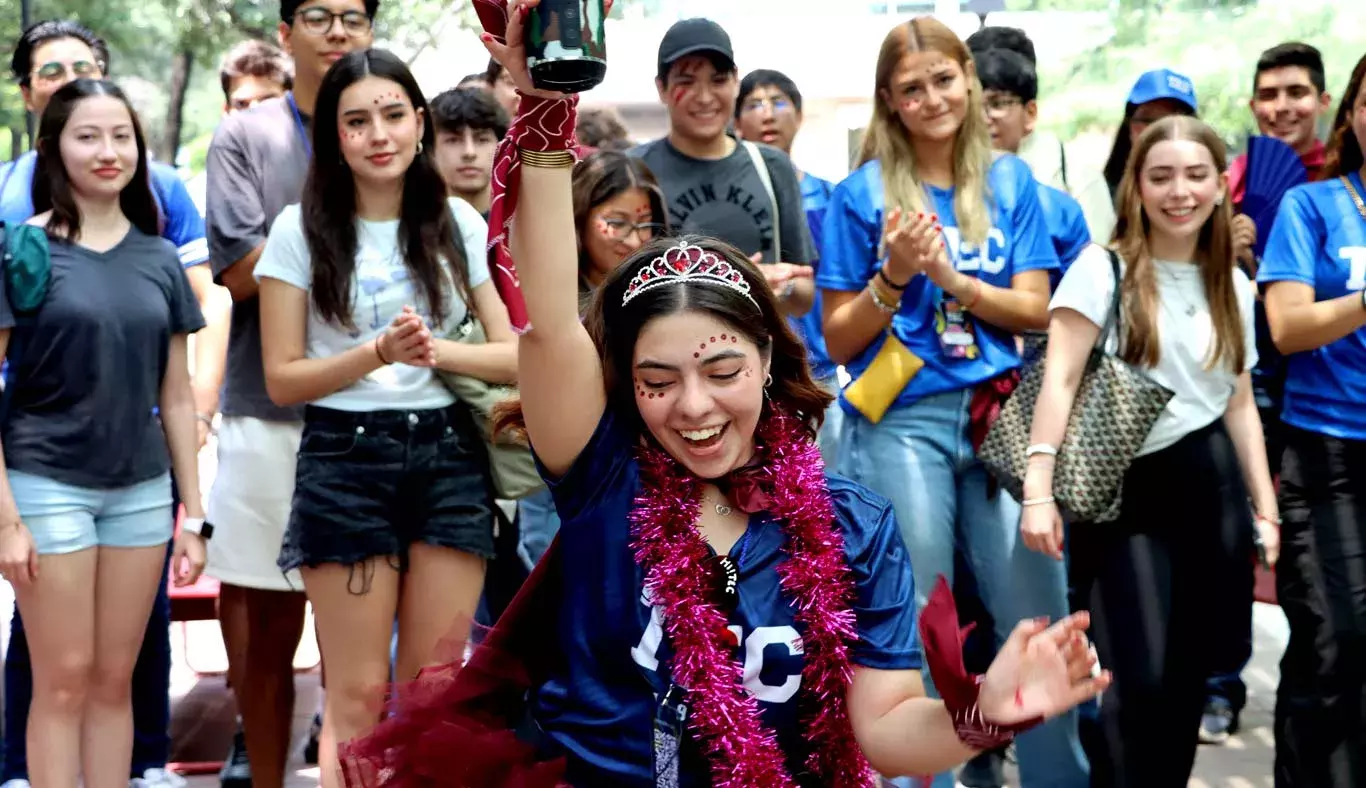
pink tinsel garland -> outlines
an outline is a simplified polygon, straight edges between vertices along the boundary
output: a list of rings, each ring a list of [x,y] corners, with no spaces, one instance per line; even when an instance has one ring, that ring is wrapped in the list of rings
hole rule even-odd
[[[709,551],[697,528],[703,483],[687,473],[659,447],[641,449],[642,488],[630,517],[637,562],[646,570],[645,584],[663,611],[664,625],[676,653],[669,666],[675,681],[687,690],[690,726],[709,757],[714,788],[795,787],[773,732],[764,726],[757,701],[741,686],[742,670],[727,632],[728,619],[711,600],[710,572],[698,570],[708,564]],[[855,618],[850,606],[855,591],[826,485],[819,451],[796,418],[771,410],[756,436],[765,457],[772,502],[770,513],[783,524],[789,557],[778,569],[784,596],[796,608],[795,621],[804,633],[802,717],[810,753],[804,766],[830,788],[867,788],[876,780],[854,737],[844,698],[853,674],[847,645],[858,637]]]

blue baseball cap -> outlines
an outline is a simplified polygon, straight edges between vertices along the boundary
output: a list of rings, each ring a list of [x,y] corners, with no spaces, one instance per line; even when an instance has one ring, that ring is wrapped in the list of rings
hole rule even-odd
[[[1169,99],[1182,103],[1193,112],[1199,111],[1193,83],[1189,77],[1169,69],[1159,69],[1146,72],[1139,77],[1129,94],[1127,102],[1131,105],[1139,105],[1158,100]]]

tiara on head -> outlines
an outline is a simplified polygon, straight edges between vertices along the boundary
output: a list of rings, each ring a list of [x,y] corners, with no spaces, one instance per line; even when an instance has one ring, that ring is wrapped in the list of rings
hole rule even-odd
[[[627,286],[622,302],[623,306],[639,295],[662,286],[690,281],[726,287],[739,293],[758,306],[751,293],[751,288],[741,272],[730,263],[713,252],[680,241],[679,245],[671,248],[639,270]]]

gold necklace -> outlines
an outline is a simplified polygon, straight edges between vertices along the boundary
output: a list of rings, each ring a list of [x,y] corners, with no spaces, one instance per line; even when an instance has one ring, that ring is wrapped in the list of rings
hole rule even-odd
[[[1346,188],[1358,211],[1362,218],[1366,220],[1366,203],[1357,191],[1347,176],[1343,175],[1338,177]]]

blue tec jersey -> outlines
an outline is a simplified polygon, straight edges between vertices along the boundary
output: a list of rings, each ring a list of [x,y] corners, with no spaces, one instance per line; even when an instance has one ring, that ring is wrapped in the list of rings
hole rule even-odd
[[[1080,204],[1069,194],[1040,182],[1038,186],[1039,202],[1053,247],[1059,259],[1059,268],[1051,274],[1051,285],[1054,290],[1071,265],[1091,242],[1091,235]]]
[[[633,454],[637,436],[608,411],[571,471],[550,485],[562,523],[560,540],[564,572],[559,597],[562,607],[553,645],[564,658],[532,698],[533,715],[543,731],[569,751],[568,780],[577,788],[654,788],[652,732],[657,706],[670,685],[669,662],[673,653],[663,633],[660,612],[653,608],[631,549],[628,516],[640,487],[639,468]],[[758,698],[765,723],[775,732],[792,769],[799,768],[807,753],[798,720],[803,646],[790,601],[783,596],[776,569],[786,560],[782,525],[763,514],[752,517],[748,532],[731,551],[740,573],[738,607],[729,619],[741,645],[734,657],[744,665],[744,685]],[[849,648],[854,664],[885,670],[919,670],[921,659],[909,558],[888,500],[839,476],[826,475],[856,589],[854,606],[860,639]],[[708,767],[692,737],[685,738],[680,757],[681,786],[695,788],[710,785]]]
[[[1334,179],[1297,186],[1283,197],[1258,273],[1258,282],[1263,285],[1281,281],[1299,282],[1313,287],[1316,301],[1329,300],[1366,289],[1366,223],[1341,180]],[[1343,439],[1366,440],[1366,328],[1362,328],[1319,349],[1288,355],[1282,419],[1295,427]],[[1358,194],[1366,194],[1360,177],[1355,172],[1349,176]]]
[[[149,161],[149,175],[152,183],[154,196],[162,213],[164,224],[161,235],[176,246],[182,267],[187,268],[206,263],[209,259],[203,219],[175,169],[163,163]],[[36,152],[30,151],[0,167],[0,220],[11,223],[21,223],[31,218],[35,213],[32,201],[32,183],[36,166]]]
[[[794,328],[808,349],[808,358],[814,378],[819,381],[835,377],[837,366],[829,358],[823,335],[822,314],[822,302],[818,291],[810,311],[804,315],[791,321]],[[820,251],[824,218],[834,186],[831,182],[804,172],[800,181],[803,209],[806,215],[813,243],[813,249]]]
[[[987,173],[993,225],[983,248],[962,239],[955,222],[954,190],[927,186],[928,209],[937,213],[944,228],[945,243],[958,270],[997,287],[1009,288],[1013,276],[1032,270],[1056,271],[1060,265],[1039,200],[1037,184],[1024,161],[1009,154],[998,156]],[[1019,366],[1020,360],[1013,334],[976,319],[972,321],[979,352],[975,358],[952,358],[943,352],[935,323],[946,295],[924,275],[913,278],[891,323],[891,330],[925,365],[906,386],[892,407],[905,407],[929,395],[967,389]],[[880,266],[879,247],[882,236],[884,190],[879,162],[871,160],[837,185],[825,218],[817,286],[824,289],[853,292],[862,291]],[[845,367],[855,380],[866,370],[886,339],[883,333]],[[858,412],[845,400],[845,411],[853,415]]]

